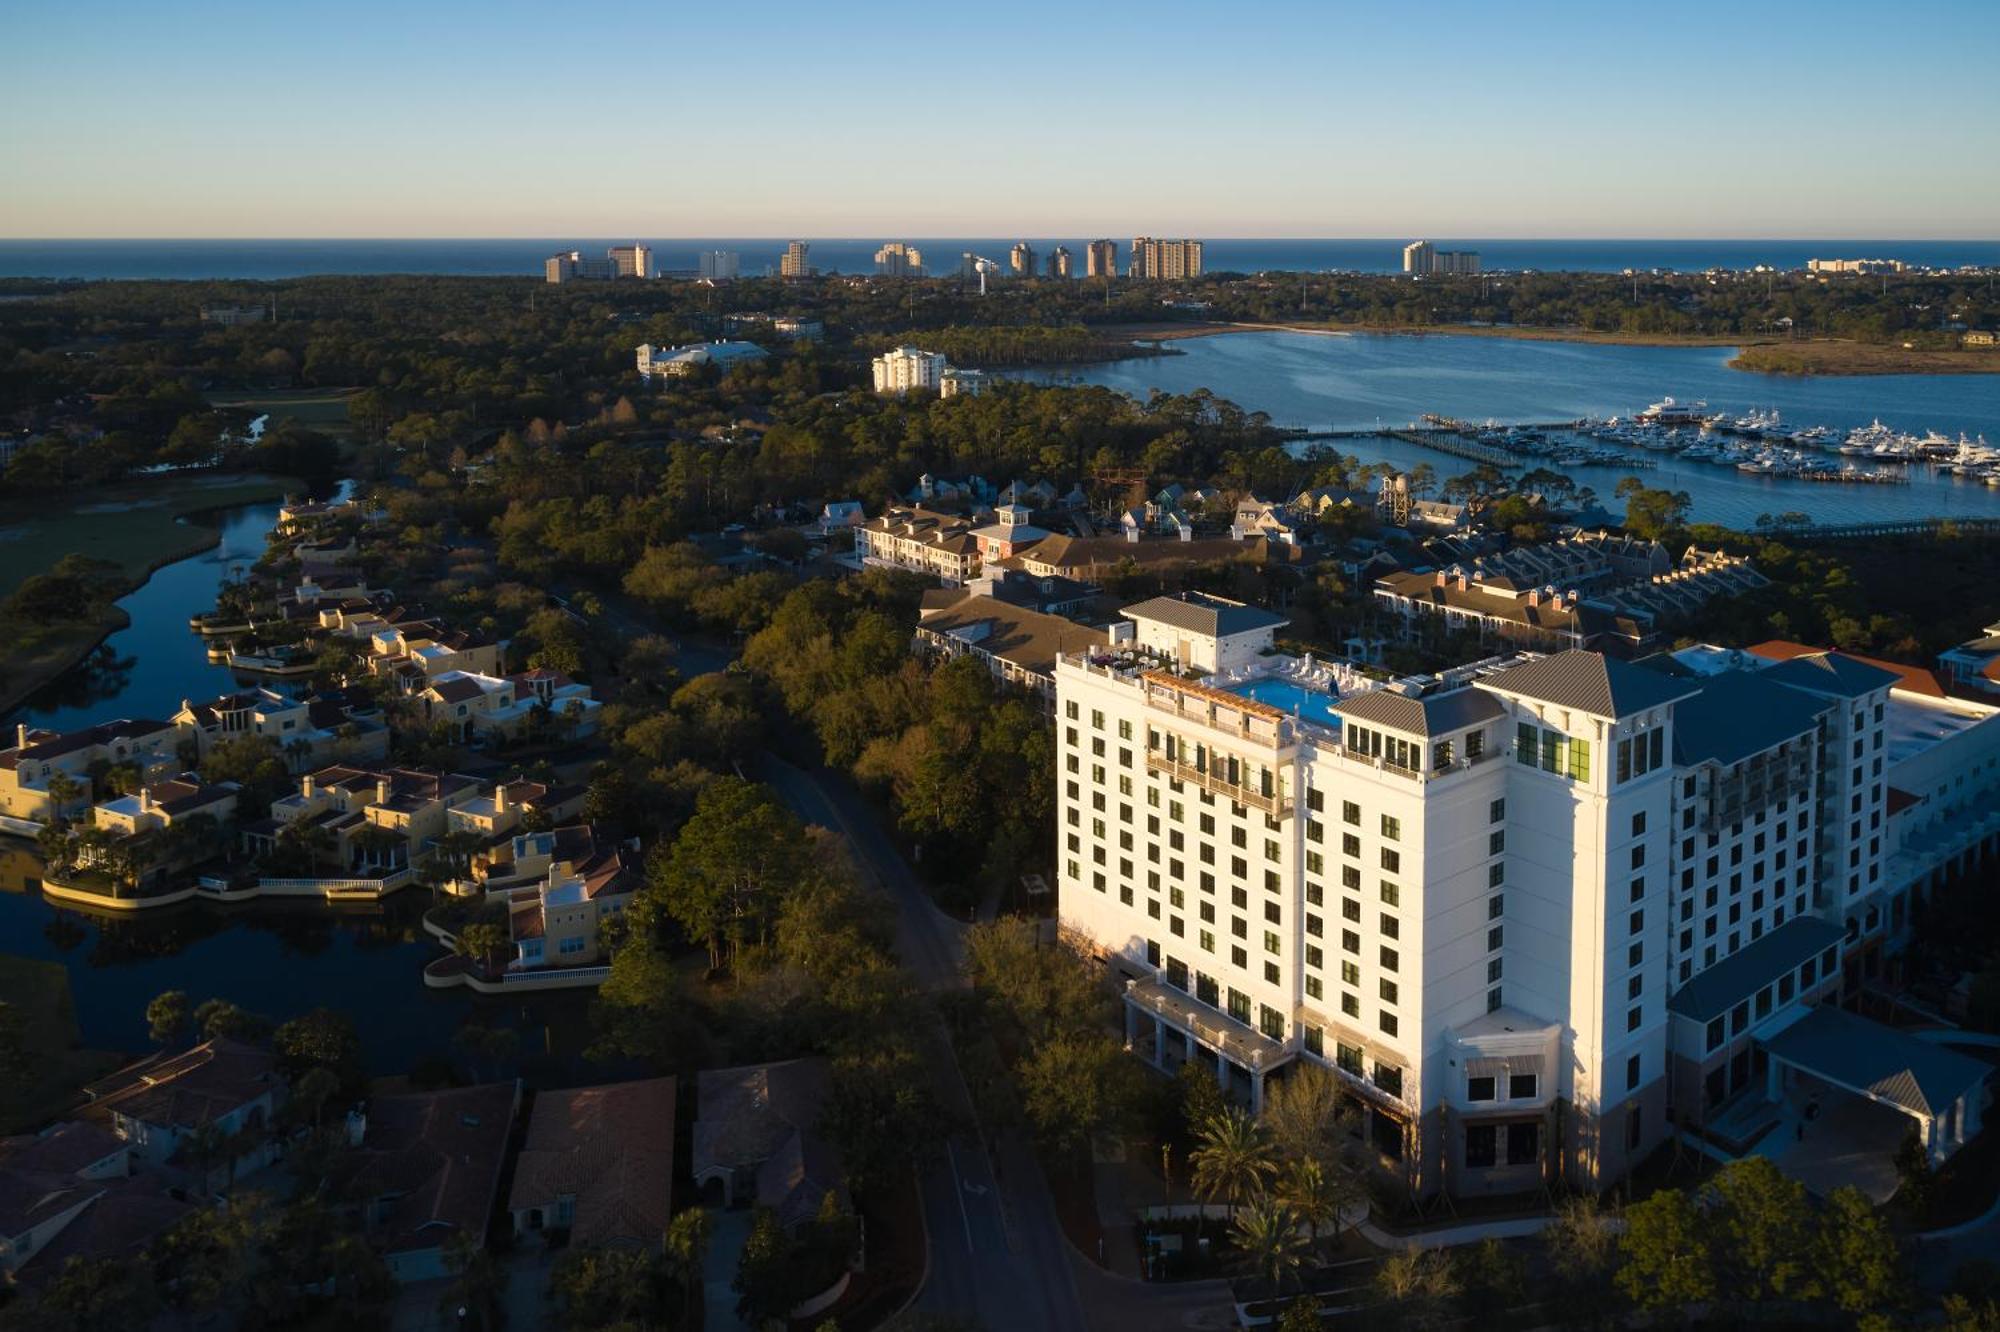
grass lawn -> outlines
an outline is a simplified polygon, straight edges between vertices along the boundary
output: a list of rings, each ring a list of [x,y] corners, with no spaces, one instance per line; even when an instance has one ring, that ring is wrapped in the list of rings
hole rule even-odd
[[[135,585],[161,564],[207,548],[215,539],[214,530],[175,520],[192,512],[280,498],[297,483],[259,474],[198,474],[137,479],[52,500],[17,500],[0,505],[0,597],[9,596],[24,578],[47,570],[68,553],[77,552],[118,563]]]
[[[210,402],[215,407],[247,410],[253,414],[269,414],[274,420],[289,418],[302,426],[331,434],[343,434],[348,428],[347,400],[360,390],[352,388],[317,388],[302,390],[271,390],[259,393],[223,393],[211,395]]]
[[[0,1081],[0,1134],[27,1131],[64,1112],[74,1101],[81,1086],[123,1065],[124,1057],[114,1052],[80,1049],[67,972],[60,964],[0,953],[0,1000],[16,1006],[23,1014],[31,1067],[25,1079]]]

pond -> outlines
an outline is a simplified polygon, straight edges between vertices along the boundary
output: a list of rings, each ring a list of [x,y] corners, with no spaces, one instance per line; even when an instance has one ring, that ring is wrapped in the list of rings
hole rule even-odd
[[[419,925],[429,895],[412,889],[372,908],[332,908],[310,903],[189,904],[126,917],[60,907],[39,895],[40,861],[33,843],[0,835],[0,953],[60,962],[68,971],[82,1040],[88,1046],[132,1052],[147,1048],[144,1007],[158,992],[180,988],[196,1002],[221,997],[278,1022],[322,1005],[349,1014],[360,1030],[372,1072],[401,1074],[424,1056],[450,1053],[452,1033],[468,1022],[517,1028],[523,1056],[573,1066],[588,1038],[588,991],[541,993],[527,1000],[484,998],[462,988],[440,991],[424,988],[421,970],[443,947]],[[210,608],[223,579],[260,557],[279,506],[273,502],[231,509],[209,518],[221,526],[220,546],[157,570],[147,584],[120,601],[132,623],[107,640],[116,666],[77,672],[39,692],[5,721],[69,730],[119,716],[170,717],[184,698],[205,699],[236,687],[229,669],[207,663],[202,641],[189,630],[189,617]]]

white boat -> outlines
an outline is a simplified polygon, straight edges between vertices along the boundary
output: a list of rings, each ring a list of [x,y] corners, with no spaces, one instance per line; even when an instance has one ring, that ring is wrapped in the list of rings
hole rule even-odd
[[[1636,416],[1640,421],[1663,425],[1699,424],[1707,418],[1707,405],[1704,400],[1683,405],[1670,396],[1649,406]]]

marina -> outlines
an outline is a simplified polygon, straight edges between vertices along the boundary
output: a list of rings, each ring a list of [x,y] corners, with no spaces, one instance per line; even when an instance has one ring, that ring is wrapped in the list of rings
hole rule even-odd
[[[1176,355],[1041,373],[1038,380],[1098,384],[1144,399],[1154,390],[1184,394],[1205,388],[1296,432],[1292,449],[1322,448],[1407,470],[1424,463],[1446,476],[1478,464],[1563,471],[1615,510],[1610,492],[1625,475],[1642,475],[1648,485],[1689,493],[1694,520],[1750,529],[1771,514],[1802,514],[1818,528],[2000,518],[2000,484],[1988,484],[2000,456],[2000,376],[1773,377],[1728,369],[1731,349],[1579,344],[1449,336],[1326,335],[1259,331],[1181,340]]]

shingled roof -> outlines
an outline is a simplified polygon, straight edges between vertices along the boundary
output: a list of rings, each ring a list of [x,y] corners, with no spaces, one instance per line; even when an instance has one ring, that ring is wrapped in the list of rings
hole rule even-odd
[[[1801,689],[1848,698],[1860,697],[1876,690],[1901,684],[1901,674],[1838,652],[1828,651],[1805,656],[1797,656],[1765,668],[1764,677]]]
[[[1584,650],[1571,649],[1504,670],[1486,678],[1482,683],[1500,691],[1614,720],[1697,693],[1697,685]]]
[[[1189,632],[1222,637],[1278,627],[1288,623],[1286,618],[1261,608],[1197,592],[1173,596],[1159,596],[1126,608],[1121,613],[1129,618],[1153,620]]]

